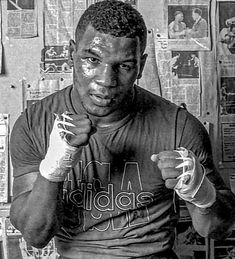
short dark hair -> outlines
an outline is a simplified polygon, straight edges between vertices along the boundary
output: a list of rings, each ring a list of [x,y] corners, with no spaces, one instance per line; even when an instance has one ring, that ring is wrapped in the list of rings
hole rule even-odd
[[[91,5],[87,8],[81,17],[78,23],[75,33],[76,41],[79,42],[87,28],[90,24],[95,30],[105,34],[109,34],[116,37],[125,37],[132,38],[139,37],[140,43],[140,49],[142,54],[146,48],[147,36],[147,29],[143,18],[141,14],[133,7],[129,4],[116,0],[105,0]]]
[[[201,17],[202,13],[202,10],[199,8],[195,8],[194,7],[193,12],[199,14]]]
[[[174,16],[177,16],[179,14],[183,14],[183,12],[178,10],[176,12],[175,10]]]

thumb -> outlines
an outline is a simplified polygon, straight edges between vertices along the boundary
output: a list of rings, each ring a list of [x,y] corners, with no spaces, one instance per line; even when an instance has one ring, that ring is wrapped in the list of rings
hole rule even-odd
[[[159,158],[158,154],[154,154],[151,156],[151,160],[154,162],[158,162]]]

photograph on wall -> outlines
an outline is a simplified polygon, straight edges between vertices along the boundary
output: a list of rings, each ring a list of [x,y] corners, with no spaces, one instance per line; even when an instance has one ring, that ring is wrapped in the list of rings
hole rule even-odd
[[[184,0],[180,1],[174,0],[168,0],[168,4],[167,8],[168,14],[167,22],[168,36],[168,48],[172,50],[209,50],[211,46],[210,41],[210,0],[201,0],[197,1],[189,0]]]
[[[227,115],[235,114],[235,77],[222,77],[220,81],[220,115],[226,116]]]
[[[235,162],[235,123],[222,123],[221,126],[222,144],[222,161],[225,162]]]
[[[68,60],[69,50],[68,51],[69,46],[67,45],[63,45],[61,46],[45,46],[45,47],[42,51],[41,55],[42,59],[41,68],[41,74],[50,73],[72,73],[72,68],[70,65]]]
[[[218,54],[226,56],[227,55],[231,55],[235,54],[235,2],[230,1],[226,1],[224,2],[220,2],[218,3],[219,7],[219,14],[218,21],[219,19],[218,34],[218,45],[217,43],[218,50]]]
[[[216,26],[217,30],[217,44],[216,48],[217,52],[218,67],[220,75],[223,77],[235,77],[235,1],[219,1],[218,4],[218,16],[217,18],[218,26]]]
[[[199,74],[200,62],[197,51],[172,51],[172,55],[171,64],[172,74],[174,78],[199,78]]]
[[[7,0],[7,33],[8,37],[17,38],[27,38],[36,37],[38,34],[37,12],[36,4],[35,0]]]

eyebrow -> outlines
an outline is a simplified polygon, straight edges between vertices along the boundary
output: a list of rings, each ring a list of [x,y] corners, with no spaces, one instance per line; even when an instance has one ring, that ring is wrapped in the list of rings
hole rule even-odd
[[[84,53],[92,54],[93,55],[100,58],[101,56],[100,55],[90,48],[88,49],[83,50]]]
[[[98,58],[102,58],[101,56],[92,49],[90,48],[86,49],[84,49],[83,52],[89,54],[90,54]],[[132,63],[137,64],[137,59],[135,58],[128,58],[123,60],[119,63],[130,62],[134,62]]]

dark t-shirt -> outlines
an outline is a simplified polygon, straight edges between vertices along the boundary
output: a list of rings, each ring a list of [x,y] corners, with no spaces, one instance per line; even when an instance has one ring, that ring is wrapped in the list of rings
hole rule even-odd
[[[55,236],[59,252],[64,256],[70,258],[127,258],[148,255],[169,249],[173,246],[174,238],[174,231],[178,218],[178,214],[175,210],[173,200],[174,194],[172,190],[166,188],[160,172],[156,164],[152,162],[150,158],[153,153],[157,154],[161,151],[174,149],[178,146],[182,146],[193,151],[199,158],[209,174],[214,171],[209,138],[203,126],[189,113],[173,104],[135,85],[135,100],[127,117],[109,127],[97,128],[97,132],[91,136],[88,145],[84,147],[78,164],[71,171],[64,183],[63,203],[65,214],[60,232]],[[49,142],[49,138],[55,118],[54,113],[61,114],[66,111],[75,113],[70,97],[72,85],[30,106],[19,118],[14,127],[11,138],[11,153],[14,172],[14,197],[31,190],[39,169],[39,164],[46,154]]]

